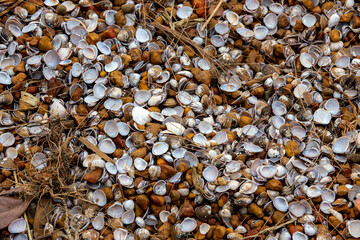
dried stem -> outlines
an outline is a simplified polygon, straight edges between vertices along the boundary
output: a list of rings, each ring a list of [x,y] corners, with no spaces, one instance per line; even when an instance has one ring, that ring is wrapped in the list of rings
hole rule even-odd
[[[212,13],[203,25],[201,26],[200,31],[202,32],[206,27],[213,17],[218,10],[221,6],[224,1],[222,0],[220,0],[216,7]]]

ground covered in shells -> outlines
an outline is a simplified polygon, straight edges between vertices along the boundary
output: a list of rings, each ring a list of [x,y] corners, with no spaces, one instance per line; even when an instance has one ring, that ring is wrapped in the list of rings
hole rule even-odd
[[[327,1],[323,0],[107,0],[100,1],[89,0],[2,0],[0,4],[0,239],[23,240],[41,239],[130,240],[204,239],[321,240],[360,239],[360,136],[359,132],[360,50],[360,2],[356,0]]]

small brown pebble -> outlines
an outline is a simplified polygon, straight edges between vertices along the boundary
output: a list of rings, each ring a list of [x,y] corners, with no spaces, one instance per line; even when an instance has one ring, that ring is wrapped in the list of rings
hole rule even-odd
[[[162,57],[163,50],[159,49],[159,50],[152,49],[150,52],[150,62],[153,64],[162,64],[162,60],[161,55]]]
[[[278,191],[282,190],[283,186],[281,182],[282,181],[280,181],[276,179],[272,179],[268,181],[265,185],[266,188],[274,191]]]
[[[8,178],[0,184],[1,188],[8,190],[9,189],[15,184],[13,180],[12,182],[12,180]]]
[[[240,222],[240,220],[238,216],[236,215],[232,215],[230,219],[230,224],[233,226],[231,227],[237,228],[235,227],[239,226]]]
[[[295,226],[291,226],[289,229],[289,232],[291,235],[296,232],[303,232],[303,228],[304,229],[301,225],[293,225]]]
[[[186,172],[189,168],[188,164],[184,163],[186,162],[181,162],[176,168],[176,169],[178,172],[182,172],[182,173]]]
[[[196,54],[194,49],[192,49],[194,48],[188,45],[185,45],[183,49],[186,54],[191,58],[195,56],[195,54]]]
[[[149,208],[150,202],[149,198],[146,195],[142,194],[141,195],[137,195],[135,198],[135,201],[138,206],[143,210],[145,211]]]
[[[347,195],[349,190],[345,185],[341,185],[337,187],[336,192],[338,196],[342,197]]]
[[[337,227],[340,223],[340,222],[337,218],[333,216],[329,216],[328,222],[330,223],[330,226],[335,227]]]
[[[346,23],[350,22],[353,16],[354,12],[349,12],[347,13],[346,13],[340,16],[340,22],[346,22]]]
[[[26,9],[30,15],[34,14],[37,10],[37,8],[35,4],[34,3],[26,2],[21,6]]]
[[[84,174],[83,180],[91,183],[94,184],[99,180],[102,175],[103,172],[102,168],[95,168],[95,169],[91,171]]]
[[[217,226],[215,230],[214,229],[213,238],[216,240],[223,239],[226,233],[226,228],[223,226]]]
[[[56,9],[56,13],[60,15],[65,15],[67,10],[65,6],[61,4],[57,6]]]
[[[167,222],[165,222],[159,229],[157,236],[159,238],[162,240],[168,239],[169,238],[171,234],[171,230],[172,228],[171,223]]]
[[[303,0],[302,2],[305,7],[310,11],[312,11],[315,7],[315,6],[313,2],[313,0]]]
[[[43,52],[46,52],[52,49],[53,47],[51,41],[51,39],[50,38],[46,36],[42,36],[39,41],[38,46],[39,50]]]
[[[101,39],[100,35],[96,34],[98,33],[90,32],[92,33],[88,33],[86,36],[86,41],[89,43],[87,44],[93,45],[97,45],[95,44],[99,41],[101,41]]]
[[[129,13],[133,11],[135,6],[134,5],[133,3],[128,3],[130,4],[125,4],[121,6],[121,8],[124,14],[125,14]]]
[[[21,73],[16,74],[18,75],[13,76],[11,80],[14,85],[18,84],[22,82],[26,79],[27,79],[27,75],[25,73],[21,72]]]
[[[122,11],[118,11],[114,16],[115,18],[116,24],[120,26],[121,27],[125,25],[126,23],[126,18],[123,12]]]
[[[10,177],[12,174],[12,172],[8,170],[2,170],[1,173],[3,175],[6,177]]]
[[[347,178],[342,174],[338,174],[336,177],[336,183],[340,183],[338,184],[344,185],[351,182],[350,181],[348,178]]]
[[[349,154],[351,155],[347,155],[347,161],[351,162],[352,163],[359,163],[360,161],[360,154]]]
[[[301,20],[297,20],[295,26],[294,25],[294,30],[298,32],[302,32],[304,30],[304,26]],[[309,0],[311,1],[313,0]]]
[[[14,72],[18,73],[19,72],[25,72],[25,61],[21,61],[20,64],[15,67],[14,68]]]
[[[159,195],[153,194],[151,194],[150,197],[150,201],[155,204],[159,206],[160,206],[164,205],[165,201],[164,197]]]
[[[286,14],[281,14],[278,18],[278,24],[280,28],[285,28],[289,26],[289,22],[288,18]]]
[[[162,165],[160,166],[161,168],[161,172],[159,178],[159,179],[166,180],[164,179],[169,179],[171,177],[176,174],[176,170],[172,167],[167,165]]]
[[[261,86],[259,87],[258,87],[252,90],[251,93],[252,95],[258,97],[258,98],[262,98],[264,94],[264,90],[265,91],[263,87]]]
[[[193,207],[190,201],[189,200],[185,200],[184,204],[183,204],[179,214],[180,218],[191,217],[195,215],[195,212]]]
[[[212,79],[212,75],[210,71],[211,70],[202,70],[198,68],[195,68],[191,69],[191,71],[194,76],[194,77],[199,83],[203,83],[209,86]]]
[[[248,212],[251,214],[255,215],[258,218],[262,218],[264,215],[262,208],[257,205],[258,204],[252,203],[251,203],[248,208]]]
[[[172,190],[170,196],[172,201],[176,201],[180,199],[181,197],[181,196],[180,192],[176,190]]]
[[[329,10],[334,7],[335,3],[330,1],[325,1],[323,5],[322,4],[321,9],[324,13],[324,10],[330,11]]]
[[[332,42],[339,42],[340,40],[340,32],[336,29],[334,29],[330,31],[329,35]]]
[[[288,141],[285,146],[285,150],[287,157],[290,157],[295,156],[300,154],[299,145],[297,142],[293,141]]]
[[[353,23],[352,27],[356,29],[359,28],[360,28],[360,17],[358,16],[354,16],[352,20],[353,22]]]
[[[271,217],[273,222],[276,224],[284,222],[284,221],[286,218],[286,212],[275,211]]]

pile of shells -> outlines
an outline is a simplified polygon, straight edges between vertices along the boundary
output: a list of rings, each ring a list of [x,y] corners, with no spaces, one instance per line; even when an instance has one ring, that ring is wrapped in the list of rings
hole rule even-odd
[[[225,239],[334,240],[360,238],[360,100],[360,2],[352,0],[332,2],[321,0],[284,1],[262,0],[242,0],[142,1],[126,0],[104,1],[78,0],[70,1],[49,0],[7,1],[0,4],[0,94],[0,187],[3,192],[19,185],[18,178],[26,185],[33,177],[41,179],[47,176],[53,153],[49,146],[40,140],[57,133],[51,127],[50,122],[57,121],[67,123],[60,137],[74,157],[72,167],[67,169],[73,180],[68,192],[85,193],[85,197],[70,194],[63,198],[56,198],[56,191],[49,196],[46,218],[39,218],[40,195],[32,201],[25,216],[18,216],[0,234],[1,239],[31,239],[35,238],[105,240]]]

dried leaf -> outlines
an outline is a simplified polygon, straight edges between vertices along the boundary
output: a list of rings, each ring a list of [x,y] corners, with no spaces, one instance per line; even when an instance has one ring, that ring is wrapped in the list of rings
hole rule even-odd
[[[21,99],[19,99],[26,103],[34,107],[36,107],[40,105],[40,103],[39,99],[31,94],[24,91],[22,91],[21,94]]]
[[[0,196],[7,195],[13,193],[19,193],[24,191],[24,187],[22,186],[14,188],[12,188],[12,189],[0,192]]]
[[[14,220],[20,217],[26,210],[31,201],[32,200],[25,201],[25,202],[16,198],[0,196],[0,229],[2,229],[6,227]]]
[[[54,97],[58,95],[60,91],[64,88],[64,84],[59,80],[55,78],[50,78],[52,79],[49,79],[47,87],[48,88],[47,93],[49,95]]]
[[[36,210],[36,213],[34,219],[34,235],[35,237],[42,236],[44,233],[44,229],[45,225],[49,220],[49,218],[52,206],[52,200],[48,198],[42,198],[38,203]]]

